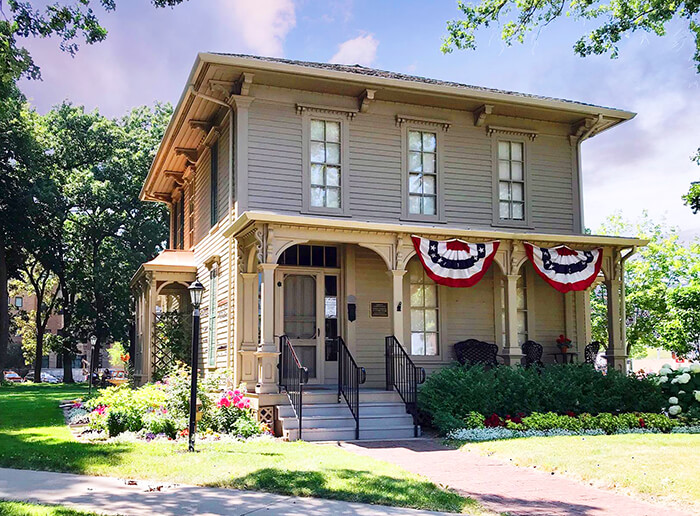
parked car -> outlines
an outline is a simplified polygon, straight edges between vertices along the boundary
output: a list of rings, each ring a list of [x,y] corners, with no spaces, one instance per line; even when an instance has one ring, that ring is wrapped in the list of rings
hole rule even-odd
[[[55,376],[45,372],[41,372],[41,382],[45,383],[54,384],[61,383]],[[24,379],[25,382],[34,382],[34,372],[28,372]]]
[[[12,382],[21,382],[22,380],[21,376],[14,371],[9,370],[4,372],[4,377],[5,381]]]

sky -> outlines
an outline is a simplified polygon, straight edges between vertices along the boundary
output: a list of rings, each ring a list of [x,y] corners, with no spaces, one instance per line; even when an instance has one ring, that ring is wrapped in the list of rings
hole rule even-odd
[[[700,180],[700,168],[689,159],[700,145],[700,78],[691,59],[695,45],[685,24],[672,22],[663,38],[639,33],[623,40],[619,59],[600,56],[581,58],[572,53],[573,42],[593,23],[563,19],[532,35],[523,45],[505,46],[496,27],[479,32],[477,51],[440,52],[446,21],[460,16],[454,0],[405,0],[393,2],[381,0],[192,0],[172,9],[155,9],[148,0],[117,0],[117,12],[99,13],[108,33],[106,41],[90,46],[82,45],[75,58],[61,52],[56,40],[23,40],[42,71],[43,81],[22,81],[21,88],[40,113],[65,99],[115,118],[137,105],[178,101],[197,53],[203,51],[245,53],[314,61],[356,64],[469,84],[575,100],[637,112],[637,118],[583,143],[582,155],[585,225],[594,230],[614,211],[633,221],[646,209],[653,220],[677,226],[686,241],[700,235],[700,214],[694,215],[680,200],[692,180]]]

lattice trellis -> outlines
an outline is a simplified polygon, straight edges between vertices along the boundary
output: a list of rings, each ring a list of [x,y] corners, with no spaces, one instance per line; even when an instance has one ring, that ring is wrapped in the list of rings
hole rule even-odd
[[[189,363],[189,344],[191,340],[191,322],[189,313],[177,311],[156,313],[153,329],[151,363],[152,379],[159,380],[168,373],[177,360]]]

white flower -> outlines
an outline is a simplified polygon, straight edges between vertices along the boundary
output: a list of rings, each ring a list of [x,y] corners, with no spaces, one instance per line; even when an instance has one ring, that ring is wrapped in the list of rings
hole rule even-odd
[[[690,371],[693,373],[700,373],[700,363],[694,363],[690,365]]]
[[[669,400],[668,399],[670,405],[677,405],[678,403],[678,398],[676,397],[670,397]]]
[[[674,405],[669,408],[669,414],[673,416],[675,416],[679,414],[682,410],[680,406],[676,405]]]
[[[694,396],[697,401],[700,402],[700,391],[694,391]]]
[[[689,370],[691,369],[687,366],[681,366],[678,370],[679,372],[684,373],[691,371]]]
[[[668,377],[664,375],[665,376],[661,376],[658,381],[660,382],[658,383],[664,383],[668,382]]]
[[[680,390],[678,393],[678,395],[682,395],[686,393],[684,390]]]
[[[685,384],[689,382],[691,379],[691,378],[690,374],[686,372],[677,377],[677,382],[681,384]]]
[[[673,372],[673,369],[665,365],[660,369],[659,374],[662,375],[667,375]]]

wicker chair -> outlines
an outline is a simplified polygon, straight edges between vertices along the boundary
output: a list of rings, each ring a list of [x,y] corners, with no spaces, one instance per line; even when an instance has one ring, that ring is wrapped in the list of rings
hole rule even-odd
[[[498,365],[497,357],[498,349],[497,345],[473,339],[467,339],[467,340],[459,342],[454,345],[454,350],[458,361],[463,365],[470,365],[481,364],[489,367]]]
[[[585,363],[591,364],[595,364],[595,361],[599,351],[601,345],[599,341],[594,341],[586,346],[584,351]]]
[[[541,359],[543,353],[543,349],[542,345],[532,340],[528,340],[523,344],[521,348],[523,352],[524,356],[524,366],[527,367],[534,365],[539,367],[543,367],[544,365]]]

